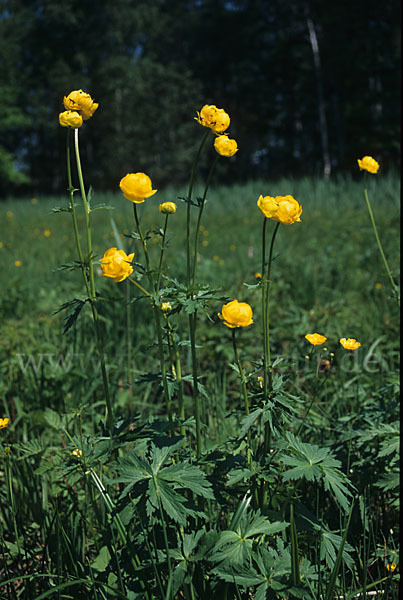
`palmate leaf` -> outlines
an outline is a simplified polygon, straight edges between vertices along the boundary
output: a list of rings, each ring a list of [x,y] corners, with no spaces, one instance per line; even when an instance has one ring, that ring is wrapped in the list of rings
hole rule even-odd
[[[210,499],[214,498],[211,484],[198,466],[190,464],[186,461],[172,464],[171,455],[178,450],[183,443],[182,437],[176,443],[165,446],[158,447],[152,443],[150,447],[150,459],[139,457],[134,450],[118,461],[118,477],[112,481],[128,484],[121,493],[120,499],[124,500],[131,491],[134,495],[141,496],[146,503],[147,514],[151,517],[155,513],[160,514],[161,507],[169,516],[181,525],[185,525],[189,516],[205,516],[202,512],[193,507],[182,491],[187,490],[193,493]]]
[[[287,450],[290,454],[283,452],[280,459],[285,465],[293,467],[283,473],[282,477],[284,481],[293,480],[304,478],[310,481],[318,481],[323,480],[326,491],[332,491],[336,500],[346,512],[349,508],[348,496],[353,495],[348,487],[353,487],[351,483],[346,476],[340,469],[341,463],[331,455],[329,448],[323,448],[302,442],[288,431],[286,435],[289,446]]]
[[[278,522],[270,523],[269,519],[258,512],[244,513],[236,529],[223,531],[217,540],[211,560],[218,562],[224,561],[234,565],[240,565],[244,563],[247,558],[251,558],[253,553],[253,545],[261,536],[272,535],[287,528],[287,523],[283,522]]]

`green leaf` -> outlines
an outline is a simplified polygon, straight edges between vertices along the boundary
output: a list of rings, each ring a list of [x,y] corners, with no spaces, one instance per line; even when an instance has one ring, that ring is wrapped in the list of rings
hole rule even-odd
[[[111,556],[109,550],[107,546],[103,546],[100,550],[97,556],[94,560],[91,565],[91,569],[92,568],[100,572],[104,572],[106,569],[111,559]]]

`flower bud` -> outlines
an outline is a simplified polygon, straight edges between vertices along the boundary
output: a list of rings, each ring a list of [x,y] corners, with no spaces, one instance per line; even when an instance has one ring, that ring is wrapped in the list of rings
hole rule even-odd
[[[163,203],[159,205],[159,209],[161,213],[166,214],[172,214],[176,212],[177,207],[175,203],[173,202],[168,201]]]

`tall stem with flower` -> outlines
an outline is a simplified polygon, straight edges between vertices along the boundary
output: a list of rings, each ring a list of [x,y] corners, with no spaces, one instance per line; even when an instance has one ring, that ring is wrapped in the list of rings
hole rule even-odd
[[[246,327],[253,323],[253,312],[251,306],[245,302],[240,302],[236,299],[224,305],[221,312],[218,316],[228,328],[232,329],[232,341],[235,359],[237,364],[241,386],[244,404],[245,414],[247,417],[249,414],[249,403],[245,376],[239,356],[236,341],[235,332],[237,328]],[[248,463],[251,469],[253,465],[252,459],[251,440],[250,432],[248,430],[247,439],[247,449]]]
[[[188,192],[187,223],[187,284],[188,294],[193,294],[195,289],[197,264],[199,234],[201,221],[206,199],[208,189],[216,163],[217,157],[213,162],[208,175],[204,192],[199,208],[199,213],[196,228],[194,249],[193,256],[193,264],[192,283],[190,275],[191,268],[190,263],[190,214],[191,198],[194,182],[195,171],[200,155],[202,149],[208,137],[210,128],[217,135],[219,135],[214,144],[216,151],[223,156],[232,156],[237,150],[237,143],[233,140],[229,140],[228,136],[221,135],[228,127],[230,123],[230,117],[223,109],[219,109],[213,105],[205,105],[195,118],[201,125],[208,128],[203,138],[200,146],[192,169]],[[193,385],[193,395],[195,411],[196,431],[196,449],[197,457],[201,456],[201,412],[199,391],[198,384],[198,373],[196,343],[196,330],[197,312],[189,314],[189,327],[192,363]]]
[[[59,114],[59,124],[68,128],[67,135],[67,166],[68,188],[70,199],[70,209],[72,214],[75,239],[84,282],[91,307],[96,338],[106,405],[106,414],[105,418],[108,430],[112,432],[114,418],[105,360],[105,356],[102,337],[100,329],[96,301],[92,245],[90,223],[90,208],[87,199],[82,170],[79,148],[79,130],[84,120],[90,119],[98,107],[89,94],[81,90],[77,90],[70,93],[64,100],[65,111]],[[73,195],[75,191],[72,184],[70,146],[70,128],[74,129],[74,143],[78,180],[84,210],[88,257],[86,263],[84,260],[79,237],[78,225]],[[88,267],[88,275],[86,270]]]
[[[399,309],[400,307],[400,298],[399,289],[395,282],[381,243],[371,205],[368,196],[367,188],[364,188],[364,195],[370,219],[380,254],[388,277],[391,283],[393,294],[397,302]],[[379,169],[379,164],[376,160],[369,156],[365,156],[357,161],[360,169],[372,174],[376,174]]]
[[[273,258],[273,250],[276,237],[280,224],[290,225],[296,222],[300,222],[300,216],[302,212],[302,207],[291,195],[271,197],[261,195],[258,200],[257,204],[264,216],[262,240],[262,313],[263,345],[264,355],[263,359],[264,377],[264,397],[267,402],[268,396],[272,389],[271,353],[270,346],[270,313],[269,309],[271,284],[271,269]],[[267,219],[273,219],[277,222],[272,235],[267,263],[267,272],[264,276],[266,260],[266,223]],[[270,423],[268,420],[265,425],[264,438],[264,455],[267,456],[270,450],[271,440],[271,432]],[[267,486],[263,481],[261,491],[261,505],[263,509],[267,504]]]

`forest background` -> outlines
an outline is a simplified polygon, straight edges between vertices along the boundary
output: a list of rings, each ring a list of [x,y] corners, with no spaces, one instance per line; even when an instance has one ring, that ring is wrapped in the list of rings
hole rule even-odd
[[[190,116],[205,103],[223,107],[232,117],[230,132],[242,151],[242,160],[219,161],[220,181],[233,183],[259,178],[355,172],[358,176],[356,159],[368,153],[381,162],[383,172],[399,167],[400,113],[400,3],[396,0],[381,3],[377,0],[304,1],[258,0],[131,1],[83,0],[33,0],[1,0],[0,11],[0,199],[17,195],[58,193],[65,188],[65,130],[58,125],[57,115],[63,109],[61,99],[73,89],[83,88],[100,104],[96,127],[82,128],[87,180],[98,190],[116,190],[120,177],[131,171],[145,171],[159,185],[183,183],[187,179],[199,133]]]

